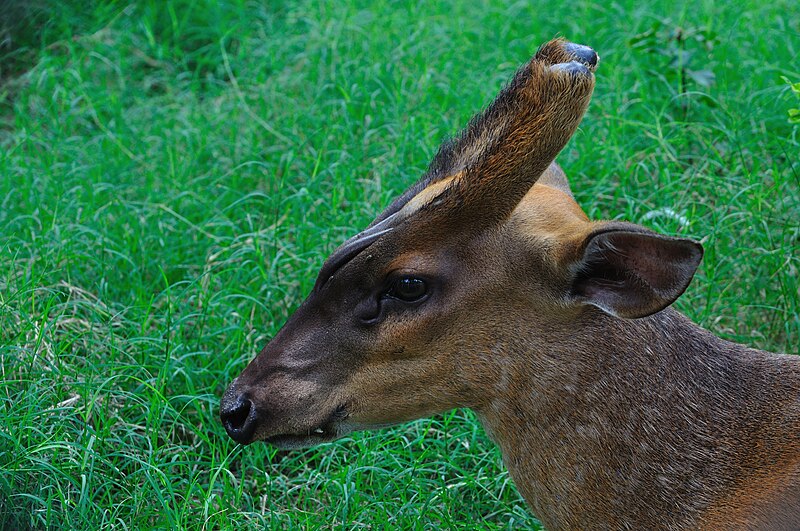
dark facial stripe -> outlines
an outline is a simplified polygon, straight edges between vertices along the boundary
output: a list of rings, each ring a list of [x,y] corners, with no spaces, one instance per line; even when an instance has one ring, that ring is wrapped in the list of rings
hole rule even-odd
[[[328,258],[320,271],[314,287],[314,291],[318,290],[343,266],[382,236],[393,229],[392,224],[397,214],[393,214],[384,220],[349,239],[343,244]]]

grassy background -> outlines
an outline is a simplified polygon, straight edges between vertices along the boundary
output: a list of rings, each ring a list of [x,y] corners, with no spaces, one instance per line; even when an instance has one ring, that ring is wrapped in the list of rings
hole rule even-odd
[[[703,238],[707,252],[702,268],[678,307],[696,321],[729,339],[772,350],[797,352],[800,341],[800,221],[800,130],[787,122],[787,110],[798,105],[781,76],[800,82],[800,18],[794,0],[730,2],[516,2],[226,1],[32,2],[0,1],[0,426],[0,528],[383,528],[537,528],[471,412],[457,412],[302,452],[279,452],[262,444],[242,449],[228,439],[217,419],[219,395],[309,291],[323,258],[419,176],[441,140],[463,126],[540,43],[558,34],[594,47],[602,55],[595,98],[578,134],[559,158],[581,203],[592,218],[627,219],[667,233]]]

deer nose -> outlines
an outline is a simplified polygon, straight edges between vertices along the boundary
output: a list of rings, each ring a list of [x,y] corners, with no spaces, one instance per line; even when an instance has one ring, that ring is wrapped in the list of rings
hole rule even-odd
[[[228,393],[222,399],[220,407],[220,418],[229,436],[238,443],[247,444],[251,442],[257,423],[257,412],[251,400],[242,395],[232,396]]]

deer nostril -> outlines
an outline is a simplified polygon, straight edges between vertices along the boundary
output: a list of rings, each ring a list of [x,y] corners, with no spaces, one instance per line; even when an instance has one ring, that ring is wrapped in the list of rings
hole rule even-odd
[[[227,432],[231,438],[240,443],[245,444],[251,442],[251,438],[255,430],[257,418],[256,410],[250,400],[246,398],[238,397],[233,404],[227,404],[224,400],[221,406],[220,415],[221,420]]]
[[[237,406],[226,415],[228,424],[235,429],[241,429],[245,424],[249,416],[252,404],[249,400],[242,400]]]

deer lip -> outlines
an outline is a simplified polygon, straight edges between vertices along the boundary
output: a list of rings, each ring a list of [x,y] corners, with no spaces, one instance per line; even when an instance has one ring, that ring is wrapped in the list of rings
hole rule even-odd
[[[331,441],[337,438],[336,432],[328,432],[318,428],[306,434],[281,434],[270,436],[263,441],[281,449],[291,449],[304,448]]]
[[[283,449],[302,448],[326,442],[332,441],[343,435],[342,430],[338,429],[339,423],[348,416],[345,406],[341,405],[334,410],[324,422],[300,433],[281,433],[267,437],[263,440],[270,444]]]

